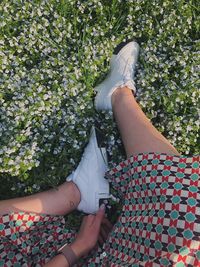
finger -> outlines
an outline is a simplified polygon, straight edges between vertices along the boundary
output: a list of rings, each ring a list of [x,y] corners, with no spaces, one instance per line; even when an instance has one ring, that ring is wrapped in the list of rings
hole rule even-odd
[[[93,215],[87,215],[86,217],[85,215],[82,221],[81,228],[88,227],[92,226],[93,222],[94,222],[95,216]]]
[[[99,244],[102,245],[103,245],[104,241],[101,235],[99,235],[98,240]]]
[[[82,220],[82,221],[81,225],[85,225],[87,221],[87,216],[84,216]]]
[[[101,227],[100,232],[100,234],[104,241],[106,241],[109,233],[107,232],[109,231],[105,231],[107,230],[103,227]]]
[[[113,226],[109,220],[105,217],[104,216],[102,223],[110,232],[112,230]]]
[[[90,215],[87,216],[87,224],[88,226],[92,226],[95,220],[95,215],[90,214]]]
[[[97,243],[94,248],[94,250],[96,250],[97,252],[98,248],[98,243]]]
[[[95,219],[95,223],[100,227],[102,221],[105,215],[105,206],[103,203],[100,207],[100,208],[96,214]]]

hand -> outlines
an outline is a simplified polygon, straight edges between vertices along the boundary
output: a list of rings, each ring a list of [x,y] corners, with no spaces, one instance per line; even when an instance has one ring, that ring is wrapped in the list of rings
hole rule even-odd
[[[101,245],[103,245],[103,243],[105,243],[107,239],[109,234],[111,231],[113,227],[113,226],[110,222],[105,216],[102,221],[99,235],[98,239],[98,243]]]
[[[101,206],[100,210],[95,214],[97,215],[91,215],[85,216],[82,222],[79,232],[75,241],[70,245],[74,252],[80,257],[87,254],[88,252],[94,248],[98,240],[100,232],[100,227],[101,229],[101,236],[100,240],[103,241],[105,238],[105,234],[107,233],[109,226],[108,228],[108,223],[106,218],[105,217],[105,206]],[[101,226],[102,223],[102,228]]]

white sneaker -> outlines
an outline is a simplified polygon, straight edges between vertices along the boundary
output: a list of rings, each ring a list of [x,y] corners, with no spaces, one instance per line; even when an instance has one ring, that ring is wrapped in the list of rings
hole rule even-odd
[[[91,133],[90,139],[88,144],[85,149],[81,160],[76,170],[72,174],[67,177],[66,181],[72,181],[76,184],[80,191],[81,195],[81,200],[78,206],[78,210],[82,211],[86,213],[95,213],[99,208],[99,199],[105,199],[110,198],[109,191],[109,185],[108,181],[104,177],[105,173],[108,169],[107,157],[105,148],[99,148],[97,143],[96,134],[93,126]]]
[[[136,93],[135,84],[133,80],[134,75],[135,65],[137,61],[139,50],[139,45],[135,42],[130,42],[121,49],[117,55],[113,55],[111,59],[111,70],[109,74],[105,80],[101,84],[94,88],[97,93],[95,100],[95,106],[97,110],[112,110],[111,97],[113,93],[117,88],[126,86],[131,89]]]

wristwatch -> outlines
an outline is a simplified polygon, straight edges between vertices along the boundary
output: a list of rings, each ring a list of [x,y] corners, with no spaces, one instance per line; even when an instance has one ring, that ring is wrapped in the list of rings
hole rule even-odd
[[[78,259],[76,255],[68,244],[64,244],[60,249],[59,247],[58,254],[60,254],[64,255],[69,265],[69,267],[72,267],[78,260]]]

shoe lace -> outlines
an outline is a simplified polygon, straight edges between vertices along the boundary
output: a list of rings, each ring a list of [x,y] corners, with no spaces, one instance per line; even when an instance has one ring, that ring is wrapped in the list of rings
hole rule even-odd
[[[134,65],[130,64],[131,59],[129,57],[126,61],[125,67],[123,73],[123,77],[125,77],[124,81],[125,80],[127,80],[132,79],[131,74],[132,76],[133,70],[133,66]],[[129,68],[132,70],[127,72],[128,67]],[[125,75],[126,71],[128,74],[129,75]]]

